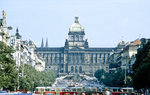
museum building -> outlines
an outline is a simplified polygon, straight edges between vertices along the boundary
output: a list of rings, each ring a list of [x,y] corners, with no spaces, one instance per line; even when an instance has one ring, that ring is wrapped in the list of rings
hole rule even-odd
[[[48,42],[46,42],[46,46],[44,46],[43,39],[42,40],[41,47],[37,47],[36,52],[37,53],[41,55],[45,60],[45,64],[46,70],[50,69],[55,71],[58,75],[75,74],[84,74],[88,75],[93,76],[96,70],[101,69],[102,69],[107,72],[109,72],[109,58],[112,52],[116,50],[116,48],[102,48],[96,47],[98,48],[93,47],[89,47],[87,39],[85,39],[85,34],[84,29],[81,25],[78,20],[78,19],[77,15],[74,22],[69,29],[68,38],[69,39],[66,39],[64,47],[48,47]]]

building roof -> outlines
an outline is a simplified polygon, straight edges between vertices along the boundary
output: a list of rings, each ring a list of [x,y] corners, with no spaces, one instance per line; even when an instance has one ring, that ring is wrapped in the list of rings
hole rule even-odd
[[[81,25],[78,20],[78,18],[79,17],[75,16],[75,20],[73,24],[72,24],[70,28],[70,32],[84,32],[84,29]]]
[[[131,46],[137,45],[141,45],[141,40],[138,39],[130,43]]]
[[[125,40],[124,42],[123,40],[119,42],[118,46],[122,45],[126,45]]]
[[[35,51],[63,51],[65,49],[62,47],[47,47],[49,48],[42,47],[44,48],[38,47],[38,49],[37,47]]]
[[[138,39],[132,42],[123,49],[123,53],[124,52],[130,49],[130,50],[134,48],[130,48],[131,47],[139,47],[141,44],[141,40]],[[138,48],[135,48],[136,49]]]
[[[102,52],[110,52],[116,48],[88,48],[86,49],[82,49],[82,51],[86,51],[97,52],[97,51]],[[40,47],[36,48],[35,52],[36,51],[64,51],[65,50],[64,47],[54,47],[42,48],[38,48]],[[72,49],[68,49],[68,51],[71,50],[72,50]],[[76,51],[76,50],[73,49],[74,50],[72,51]],[[77,52],[78,51],[80,50],[77,50]]]
[[[103,51],[110,52],[116,48],[89,48],[85,50],[88,51]]]

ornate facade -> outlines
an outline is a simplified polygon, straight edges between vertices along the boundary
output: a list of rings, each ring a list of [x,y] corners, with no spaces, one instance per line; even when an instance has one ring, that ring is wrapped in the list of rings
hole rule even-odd
[[[19,67],[22,65],[27,64],[32,66],[38,71],[44,71],[45,69],[45,61],[38,55],[36,55],[34,51],[35,51],[35,47],[36,47],[35,43],[31,40],[30,39],[28,40],[22,40],[22,36],[19,34],[19,30],[17,27],[16,32],[16,34],[15,35],[11,35],[10,40],[10,41],[9,45],[13,47],[15,51],[13,54],[14,59],[16,62],[16,66]],[[22,73],[23,75],[23,72]]]
[[[3,42],[8,45],[10,36],[9,33],[9,29],[10,31],[12,27],[7,27],[6,20],[6,13],[3,9],[2,15],[2,19],[0,19],[0,41]]]
[[[75,20],[71,27],[69,28],[68,39],[67,38],[64,47],[60,47],[56,48],[50,47],[48,47],[47,43],[45,47],[44,48],[43,39],[42,42],[41,47],[39,47],[36,49],[36,53],[38,53],[45,59],[46,65],[46,69],[51,69],[55,71],[60,75],[71,74],[79,73],[93,76],[96,70],[101,69],[105,70],[107,73],[109,70],[109,57],[112,51],[114,51],[115,48],[95,48],[89,47],[87,39],[85,39],[85,34],[84,29],[80,24],[78,20],[78,17],[75,17]]]

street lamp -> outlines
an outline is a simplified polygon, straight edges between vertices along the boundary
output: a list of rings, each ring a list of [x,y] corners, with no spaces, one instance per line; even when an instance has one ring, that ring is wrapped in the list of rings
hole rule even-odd
[[[125,77],[124,82],[126,86],[127,79],[126,81],[127,75],[127,71],[126,73],[127,69],[127,66],[130,66],[126,64],[128,64],[128,61],[129,57],[127,56],[125,56],[126,63],[125,66]],[[128,67],[128,69],[129,69],[129,68]]]
[[[124,77],[125,75],[124,82],[125,86],[127,81],[126,80],[126,74],[127,66],[128,56],[122,53],[121,55],[122,57],[122,62],[125,63],[121,65],[124,67]]]
[[[126,86],[126,63],[125,65],[125,77],[124,82]]]
[[[99,60],[100,62],[100,69],[102,72],[102,74],[101,78],[104,79],[105,78],[104,71],[104,64],[103,59],[100,58]]]
[[[20,75],[21,77],[22,73],[19,73],[19,65],[17,69],[18,71],[18,77],[17,82],[18,80],[18,85],[17,90],[19,90],[20,84],[19,79],[20,81]]]

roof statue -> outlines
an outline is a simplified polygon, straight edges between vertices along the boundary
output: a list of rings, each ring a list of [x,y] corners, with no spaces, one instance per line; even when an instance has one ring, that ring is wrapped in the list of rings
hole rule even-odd
[[[66,46],[68,46],[68,40],[66,38],[65,45]]]
[[[75,23],[79,23],[78,18],[78,16],[75,16]]]
[[[6,13],[4,9],[3,11],[3,18],[7,17],[6,16]]]

